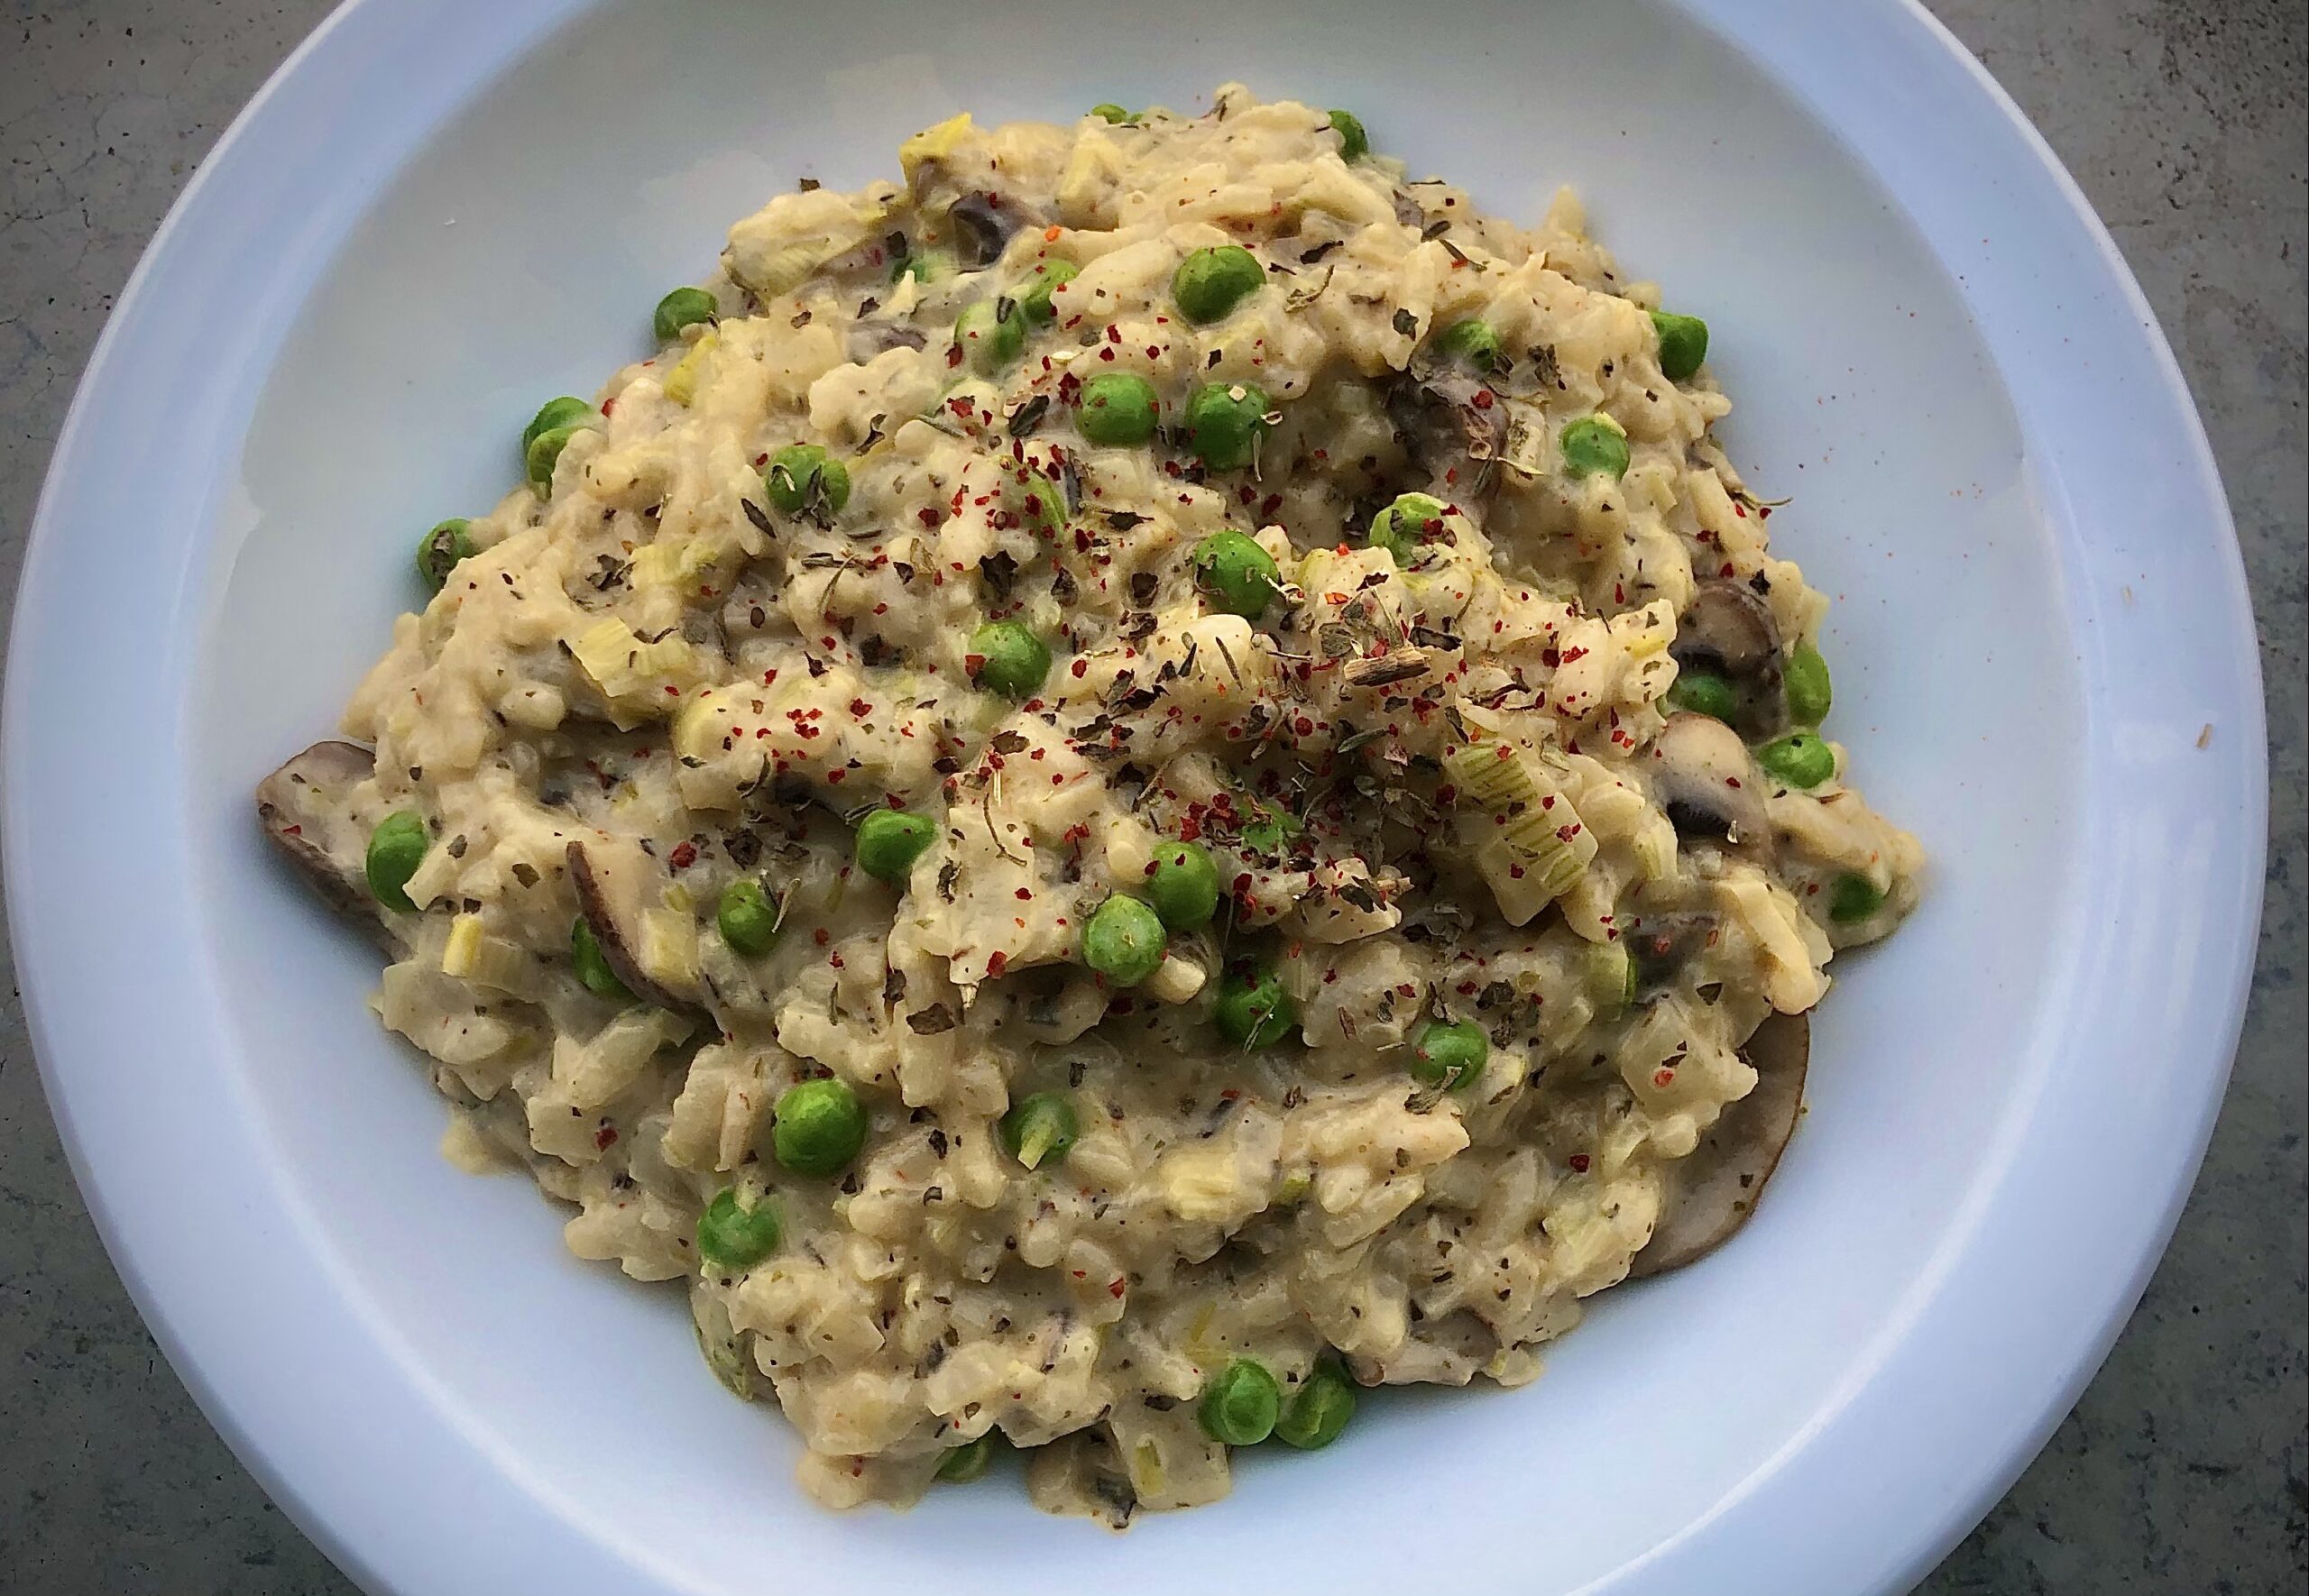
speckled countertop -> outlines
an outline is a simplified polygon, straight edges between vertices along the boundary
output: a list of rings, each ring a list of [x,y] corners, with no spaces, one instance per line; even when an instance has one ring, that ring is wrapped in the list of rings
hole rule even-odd
[[[2273,841],[2260,960],[2234,1080],[2196,1190],[2145,1301],[2074,1412],[2005,1501],[1920,1589],[1929,1596],[2270,1596],[2301,1590],[2309,1561],[2309,1384],[2304,1353],[2309,1210],[2304,1208],[2304,647],[2309,449],[2304,419],[2304,61],[2309,23],[2302,0],[1934,0],[1934,8],[1982,59],[2042,129],[2105,217],[2164,323],[2204,413],[2230,491],[2253,586],[2269,691]],[[351,1596],[352,1588],[267,1500],[204,1422],[131,1308],[88,1224],[41,1097],[11,981],[0,1014],[0,1590],[26,1596]],[[57,426],[104,316],[166,207],[243,101],[327,9],[328,0],[10,0],[0,25],[0,596],[12,597],[26,528]]]

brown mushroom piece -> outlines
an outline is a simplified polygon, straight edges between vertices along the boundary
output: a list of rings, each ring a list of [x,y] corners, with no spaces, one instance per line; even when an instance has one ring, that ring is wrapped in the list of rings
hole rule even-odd
[[[1779,735],[1789,725],[1782,674],[1784,659],[1777,624],[1767,603],[1747,584],[1725,578],[1700,582],[1679,621],[1670,654],[1680,669],[1721,676],[1734,688],[1735,702],[1734,726],[1746,738],[1755,742]]]
[[[1383,406],[1419,476],[1405,487],[1427,491],[1463,508],[1481,500],[1490,488],[1501,443],[1502,410],[1476,403],[1478,394],[1490,392],[1487,384],[1464,372],[1440,369],[1427,374],[1406,372],[1387,385]]]
[[[858,321],[848,333],[846,346],[847,357],[854,363],[864,364],[892,349],[923,350],[927,345],[927,335],[917,330],[893,321],[869,319]]]
[[[1660,803],[1679,838],[1720,839],[1730,847],[1769,849],[1771,839],[1762,783],[1747,748],[1734,729],[1710,717],[1688,711],[1671,715],[1651,748],[1650,767]]]
[[[697,1006],[667,989],[647,973],[634,952],[638,936],[620,910],[619,896],[612,889],[605,869],[597,866],[583,841],[574,839],[567,844],[566,857],[582,914],[606,964],[630,993],[639,999],[663,1008],[681,1010]]]
[[[369,750],[345,741],[317,742],[290,759],[261,782],[255,791],[258,818],[265,834],[333,909],[375,923],[376,903],[368,888],[365,873],[366,836],[346,808],[345,794],[374,774],[374,757]]]
[[[1633,964],[1633,990],[1638,1000],[1654,996],[1673,985],[1689,961],[1715,942],[1720,928],[1720,915],[1709,911],[1669,911],[1642,914],[1626,930],[1621,940]]]
[[[974,269],[989,265],[1000,256],[1009,237],[1017,230],[1021,221],[1006,216],[994,197],[980,192],[971,192],[957,199],[947,213],[957,259],[964,268]]]
[[[1707,1254],[1731,1237],[1750,1217],[1798,1123],[1808,1063],[1809,1016],[1774,1014],[1760,1024],[1741,1052],[1759,1075],[1756,1086],[1746,1096],[1727,1105],[1691,1154],[1669,1167],[1660,1217],[1649,1241],[1634,1256],[1626,1279],[1642,1280],[1682,1267]]]

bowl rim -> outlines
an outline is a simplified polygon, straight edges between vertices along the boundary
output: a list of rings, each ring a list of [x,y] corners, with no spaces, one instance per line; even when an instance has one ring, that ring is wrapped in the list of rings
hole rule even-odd
[[[2076,1215],[2057,1201],[1999,1231],[1980,1225],[1990,1206],[2030,1195],[2016,1151],[2030,1136],[2082,1135],[2104,1124],[2089,1112],[2053,1124],[2038,1103],[2012,1115],[1995,1179],[1982,1179],[1966,1223],[1952,1228],[1930,1292],[1833,1411],[1683,1531],[1584,1590],[1593,1593],[1730,1588],[1764,1570],[1769,1589],[1904,1591],[1964,1536],[2040,1448],[2108,1353],[2169,1240],[2211,1133],[2239,1034],[2253,963],[2266,848],[2267,759],[2259,665],[2241,557],[2209,443],[2173,353],[2115,243],[2048,146],[1989,74],[1918,0],[1669,0],[1745,50],[1841,134],[1852,129],[1869,74],[1793,69],[1767,42],[1807,23],[1838,33],[1851,61],[1894,60],[1915,69],[1911,92],[1939,95],[1963,116],[1964,150],[1905,151],[1915,166],[1973,158],[2025,189],[2062,252],[2095,267],[2131,337],[2115,354],[2148,384],[2130,396],[2128,415],[2168,428],[2176,446],[2170,485],[2204,531],[2171,578],[2219,628],[2191,670],[2220,739],[2158,798],[2167,805],[2234,803],[2217,858],[2188,886],[2219,913],[2190,966],[2176,977],[2215,1021],[2185,1037],[2142,1020],[2174,1051],[2125,1112],[2162,1126],[2152,1160],[2108,1188],[2094,1224],[2055,1237],[2050,1222]],[[354,1511],[358,1483],[327,1463],[343,1436],[304,1413],[278,1359],[229,1344],[227,1316],[199,1307],[165,1217],[137,1203],[133,1168],[166,1146],[166,1127],[124,1122],[97,1101],[107,1067],[96,1025],[69,1001],[75,974],[101,939],[74,905],[70,784],[27,774],[61,770],[76,735],[38,694],[72,641],[47,620],[51,597],[65,592],[69,527],[88,521],[106,462],[105,417],[135,411],[126,351],[152,335],[166,280],[230,225],[230,196],[253,180],[305,115],[383,52],[410,54],[435,26],[455,17],[465,69],[410,120],[429,128],[509,64],[600,0],[518,0],[476,12],[446,0],[346,0],[275,71],[203,160],[141,258],[95,346],[59,436],[26,545],[0,717],[0,846],[27,1027],[73,1172],[130,1296],[210,1421],[291,1518],[358,1583],[378,1592],[483,1589],[490,1575],[476,1559],[445,1563],[398,1530],[399,1515]],[[2066,1249],[2059,1265],[2036,1274],[1992,1377],[1963,1368],[1982,1344],[1951,1299],[1962,1280],[2010,1272],[2048,1242]],[[1765,1498],[1807,1507],[1923,1503],[1903,1521],[1795,1549],[1784,1544],[1791,1518],[1750,1508]],[[442,1500],[519,1471],[453,1422],[433,1434]],[[2010,265],[1979,257],[1965,287],[1970,307],[2033,302]],[[2135,881],[2087,887],[2088,902],[2109,921],[2157,910],[2142,894],[2182,889]],[[1893,1413],[1912,1427],[1926,1405],[1943,1449],[1909,1460],[1873,1438]],[[509,1544],[562,1526],[533,1503],[530,1518],[503,1525]],[[2185,635],[2170,613],[2133,622],[2142,637]],[[2079,292],[2062,315],[2093,319],[2095,295]],[[1860,155],[1890,190],[1886,146]],[[589,1590],[600,1546],[566,1571]],[[159,575],[162,601],[189,584],[181,572]],[[648,1562],[619,1546],[630,1579]],[[285,1245],[295,1219],[268,1222]],[[317,235],[302,247],[325,252],[340,241]],[[541,1578],[536,1560],[505,1565]],[[2025,380],[1999,359],[2008,386]]]

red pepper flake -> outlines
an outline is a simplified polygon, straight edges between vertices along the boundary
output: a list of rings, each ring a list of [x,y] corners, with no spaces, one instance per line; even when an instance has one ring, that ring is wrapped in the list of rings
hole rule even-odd
[[[1478,390],[1473,397],[1472,401],[1476,408],[1487,410],[1493,407],[1495,398],[1489,390]]]
[[[1109,1289],[1111,1297],[1118,1300],[1126,1295],[1126,1282],[1123,1278],[1118,1277],[1109,1282]]]
[[[821,927],[813,931],[813,940],[815,945],[822,947],[828,945],[830,941],[830,935],[826,929]]]
[[[678,871],[685,869],[695,862],[698,851],[693,843],[685,840],[675,848],[668,856],[668,862],[672,869]]]
[[[1591,1161],[1587,1154],[1573,1154],[1568,1160],[1570,1168],[1576,1173],[1584,1173],[1588,1170]]]
[[[998,951],[989,955],[986,965],[988,976],[991,978],[1002,977],[1007,966],[1007,953]]]
[[[1663,1089],[1670,1086],[1675,1079],[1676,1070],[1672,1068],[1664,1066],[1656,1069],[1652,1077],[1652,1082],[1655,1087]]]
[[[620,1133],[616,1126],[604,1124],[597,1131],[594,1137],[594,1143],[598,1151],[605,1151],[619,1140]]]

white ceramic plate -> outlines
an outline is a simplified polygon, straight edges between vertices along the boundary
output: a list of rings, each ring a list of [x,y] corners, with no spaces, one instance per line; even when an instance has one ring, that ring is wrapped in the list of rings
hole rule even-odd
[[[2105,234],[2014,108],[1918,7],[1893,0],[1631,0],[1607,6],[1186,0],[1117,6],[360,1],[298,52],[205,163],[120,301],[62,434],[24,577],[6,691],[6,855],[15,946],[49,1090],[89,1201],[132,1291],[206,1410],[294,1518],[372,1591],[406,1593],[1210,1591],[1241,1573],[1269,1591],[1391,1592],[1449,1572],[1470,1590],[1780,1595],[1904,1589],[1985,1509],[2074,1398],[2142,1288],[2187,1188],[2225,1080],[2250,960],[2262,862],[2264,749],[2250,617],[2222,491],[2172,358]],[[1113,1535],[1035,1515],[1014,1487],[943,1491],[910,1515],[820,1513],[791,1484],[794,1440],[772,1411],[730,1401],[695,1357],[679,1300],[566,1255],[556,1213],[521,1180],[468,1179],[436,1157],[443,1107],[362,1006],[375,967],[262,852],[247,795],[259,774],[322,733],[405,603],[415,529],[494,499],[510,479],[512,434],[543,395],[584,390],[637,349],[656,296],[710,265],[725,225],[805,172],[848,185],[892,170],[897,140],[951,110],[1067,117],[1097,99],[1190,106],[1226,78],[1362,113],[1380,144],[1529,218],[1559,181],[1584,188],[1602,239],[1712,322],[1736,457],[1763,490],[1796,496],[1774,533],[1833,595],[1837,724],[1873,797],[1923,835],[1936,861],[1927,906],[1884,949],[1844,963],[1817,1034],[1811,1114],[1755,1224],[1703,1268],[1605,1298],[1531,1389],[1375,1400],[1347,1441],[1318,1455],[1252,1458],[1226,1503]]]

